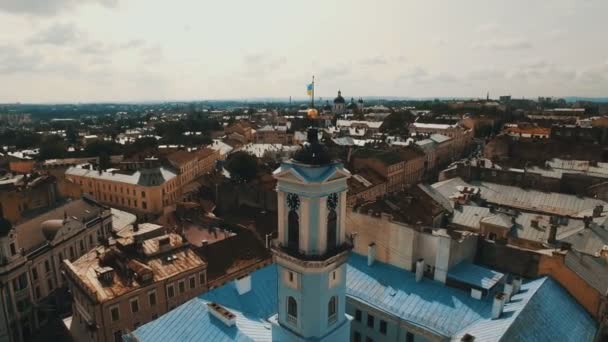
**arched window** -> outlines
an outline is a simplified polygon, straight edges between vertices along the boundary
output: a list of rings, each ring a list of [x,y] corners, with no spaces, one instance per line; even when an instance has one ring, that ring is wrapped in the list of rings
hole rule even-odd
[[[297,308],[297,303],[296,301],[293,297],[289,296],[287,302],[287,320],[293,323],[297,323],[297,315],[298,317]]]
[[[297,250],[299,249],[299,216],[297,212],[299,208],[300,204],[300,200],[298,195],[294,194],[288,194],[287,199],[287,205],[289,209],[288,216],[288,231],[287,235],[288,239],[288,247],[293,248]]]
[[[338,203],[338,195],[334,193],[327,197],[327,208],[328,212],[327,221],[327,236],[326,240],[327,244],[327,251],[330,251],[336,247],[337,239],[337,215],[336,211]]]
[[[290,210],[288,216],[288,247],[298,249],[299,247],[299,217],[295,210]]]
[[[336,247],[337,237],[337,215],[335,211],[336,210],[330,210],[328,215],[327,222],[327,250],[329,251]]]
[[[337,298],[338,297],[335,296],[331,297],[328,303],[328,321],[331,321],[329,322],[336,320],[337,314]]]

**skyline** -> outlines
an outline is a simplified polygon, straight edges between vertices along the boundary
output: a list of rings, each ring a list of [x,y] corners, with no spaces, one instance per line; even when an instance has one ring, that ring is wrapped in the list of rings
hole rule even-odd
[[[507,3],[472,1],[460,3],[385,1],[381,5],[360,1],[285,3],[279,1],[218,3],[188,0],[165,3],[155,1],[87,0],[2,0],[0,4],[0,91],[0,103],[141,102],[305,97],[311,74],[316,76],[316,98],[332,100],[339,88],[345,97],[462,98],[507,95],[520,97],[555,96],[606,97],[608,93],[608,47],[600,43],[608,27],[602,16],[608,9],[608,3],[595,0],[580,1],[566,0],[530,4],[520,0]]]

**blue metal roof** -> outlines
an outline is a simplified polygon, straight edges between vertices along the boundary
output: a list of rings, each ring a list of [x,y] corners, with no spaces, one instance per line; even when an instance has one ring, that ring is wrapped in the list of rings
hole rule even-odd
[[[266,321],[269,317],[276,313],[277,301],[277,272],[275,264],[256,271],[251,274],[252,287],[251,291],[243,295],[239,295],[232,283],[216,288],[193,299],[155,320],[138,328],[133,332],[139,341],[162,342],[205,341],[271,341],[270,323]],[[236,327],[229,327],[209,313],[206,303],[215,302],[220,304],[236,315]]]
[[[475,341],[519,341],[523,342],[548,341],[556,342],[579,341],[593,341],[597,328],[595,321],[559,284],[550,278],[546,277],[523,284],[520,292],[512,296],[511,301],[505,304],[501,318],[496,320],[487,319],[481,320],[454,335],[452,341],[459,341],[467,333],[475,337]]]
[[[420,281],[416,282],[414,273],[405,271],[391,265],[376,262],[373,266],[367,266],[367,259],[361,256],[353,254],[349,259],[347,275],[347,294],[374,307],[441,335],[450,336],[478,320],[490,317],[491,313],[491,303],[488,299],[480,300],[472,298],[467,292],[446,286],[441,283],[425,278]]]
[[[384,263],[377,262],[372,266],[367,266],[367,258],[353,253],[348,261],[347,276],[347,296],[440,335],[458,340],[466,333],[476,336],[477,341],[530,341],[547,340],[560,341],[575,336],[583,342],[594,335],[597,329],[594,321],[578,303],[563,289],[551,279],[543,278],[523,284],[521,291],[513,296],[513,300],[506,304],[501,319],[491,320],[492,297],[479,300],[470,297],[468,293],[426,278],[416,283],[414,274]],[[271,341],[271,329],[267,319],[276,313],[277,301],[277,272],[275,264],[252,273],[252,291],[240,296],[232,284],[222,286],[191,300],[156,320],[142,326],[133,332],[139,341],[151,342],[204,341]],[[229,327],[210,315],[206,305],[210,301],[217,302],[237,315],[236,327]]]
[[[448,277],[457,281],[474,286],[475,287],[488,290],[495,286],[504,276],[504,274],[481,266],[476,265],[466,261],[463,261],[449,270]]]

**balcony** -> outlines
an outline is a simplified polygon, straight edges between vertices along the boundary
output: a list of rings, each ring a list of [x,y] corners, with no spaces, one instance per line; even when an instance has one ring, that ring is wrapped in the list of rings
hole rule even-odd
[[[272,248],[274,255],[288,260],[301,266],[312,268],[322,268],[335,262],[345,262],[348,256],[348,254],[353,247],[350,243],[344,243],[332,249],[321,255],[306,254],[301,252],[297,248],[293,248],[280,244]]]

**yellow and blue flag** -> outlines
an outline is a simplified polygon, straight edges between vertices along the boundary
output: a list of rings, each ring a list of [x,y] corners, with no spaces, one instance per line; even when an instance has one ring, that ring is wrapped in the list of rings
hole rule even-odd
[[[307,85],[307,95],[310,96],[312,95],[313,91],[314,84],[312,83],[311,83]]]

